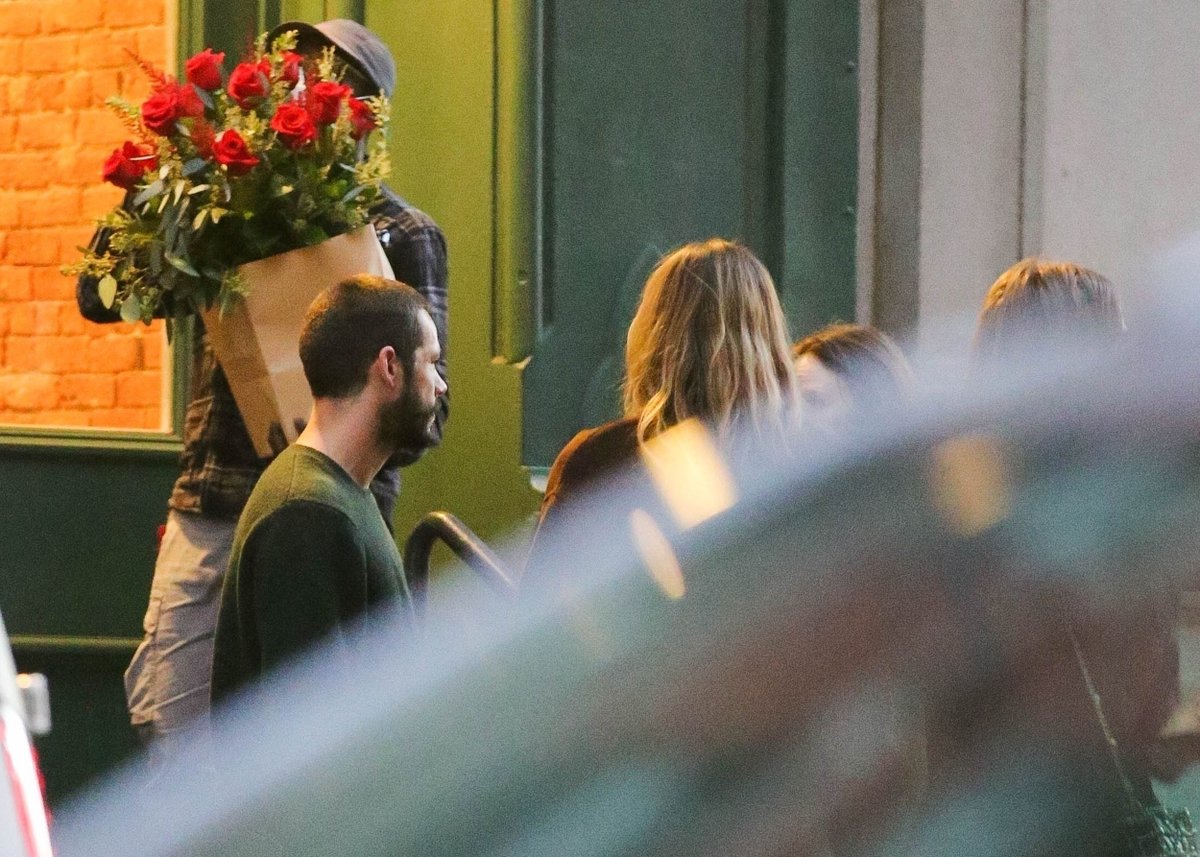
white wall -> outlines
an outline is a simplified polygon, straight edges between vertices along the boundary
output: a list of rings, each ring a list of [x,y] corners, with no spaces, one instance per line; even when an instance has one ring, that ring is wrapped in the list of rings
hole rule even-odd
[[[1038,254],[1075,260],[1104,272],[1117,282],[1133,312],[1151,296],[1142,276],[1148,264],[1181,237],[1200,229],[1200,3],[1193,0],[862,0],[863,50],[878,54],[862,56],[865,145],[859,171],[870,179],[860,192],[860,314],[928,342],[948,339],[964,345],[985,290],[997,274],[1022,256]],[[906,139],[889,139],[887,127],[872,120],[886,113],[898,81],[877,79],[890,66],[881,54],[889,48],[887,28],[899,9],[920,25],[921,41],[906,48],[923,52],[915,73],[899,89],[919,88],[920,122],[916,129],[897,125]],[[871,170],[883,154],[907,146],[919,149],[919,190],[912,202],[917,224],[908,247],[880,246],[873,233],[888,215],[879,202],[888,199],[891,213],[899,209],[886,170]],[[873,307],[914,306],[907,319],[872,312]],[[919,261],[914,267],[889,264],[906,252]]]

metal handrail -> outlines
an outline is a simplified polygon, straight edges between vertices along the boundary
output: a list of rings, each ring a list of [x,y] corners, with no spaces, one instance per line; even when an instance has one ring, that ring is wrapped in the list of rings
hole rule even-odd
[[[423,609],[427,594],[430,559],[433,547],[439,539],[486,583],[499,594],[510,596],[516,592],[516,585],[510,573],[494,552],[458,518],[446,511],[435,511],[427,514],[419,521],[406,541],[403,554],[404,571],[414,602],[419,611]]]

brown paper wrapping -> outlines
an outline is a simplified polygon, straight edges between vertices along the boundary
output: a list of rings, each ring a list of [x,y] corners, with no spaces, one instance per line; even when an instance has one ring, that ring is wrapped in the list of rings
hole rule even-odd
[[[305,314],[312,300],[326,287],[362,272],[393,279],[394,274],[371,225],[367,225],[319,244],[283,253],[238,267],[248,286],[248,294],[221,313],[216,306],[201,314],[217,359],[224,370],[255,449],[263,457],[275,455],[295,439],[310,413],[312,399],[298,355],[298,340]]]

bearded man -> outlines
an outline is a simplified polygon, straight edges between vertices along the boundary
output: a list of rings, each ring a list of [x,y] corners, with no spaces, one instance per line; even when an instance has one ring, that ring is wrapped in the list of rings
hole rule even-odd
[[[308,310],[299,345],[300,358],[315,401],[310,418],[299,438],[270,464],[254,488],[237,525],[222,594],[214,645],[211,698],[215,702],[320,639],[341,639],[352,622],[373,609],[411,605],[398,551],[369,490],[372,479],[397,451],[427,448],[437,443],[438,402],[447,390],[438,368],[440,353],[437,328],[424,298],[410,286],[377,277],[361,274],[322,292]]]

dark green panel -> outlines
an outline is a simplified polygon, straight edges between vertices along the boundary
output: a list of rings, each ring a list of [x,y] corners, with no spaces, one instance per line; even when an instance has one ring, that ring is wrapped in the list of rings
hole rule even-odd
[[[48,652],[39,647],[25,647],[17,639],[13,648],[19,670],[46,674],[50,689],[52,732],[36,741],[51,808],[60,805],[63,799],[127,757],[138,747],[126,712],[122,676],[132,650],[116,649],[109,652]]]
[[[0,535],[5,545],[0,587],[0,605],[10,634],[138,637],[156,552],[156,527],[165,520],[167,499],[178,468],[175,454],[65,448],[0,448],[0,483],[7,488],[0,496]]]
[[[646,275],[660,254],[685,241],[714,234],[744,237],[744,151],[749,141],[743,115],[747,64],[745,3],[726,0],[676,0],[653,3],[628,3],[623,0],[558,0],[547,4],[546,255],[543,331],[525,376],[525,455],[527,464],[546,465],[576,429],[615,415],[624,333]]]
[[[777,279],[789,319],[797,333],[836,317],[853,317],[857,141],[857,10],[833,0],[663,0],[633,4],[618,0],[549,0],[545,3],[544,252],[541,329],[524,380],[524,455],[526,464],[546,466],[575,431],[617,415],[625,333],[648,272],[660,254],[681,243],[716,235],[741,239],[759,254]]]
[[[783,218],[784,256],[783,271],[777,273],[782,301],[796,338],[835,320],[852,321],[855,313],[855,285],[858,91],[858,5],[840,0],[806,0],[788,5],[786,20],[787,39],[783,137]]]

